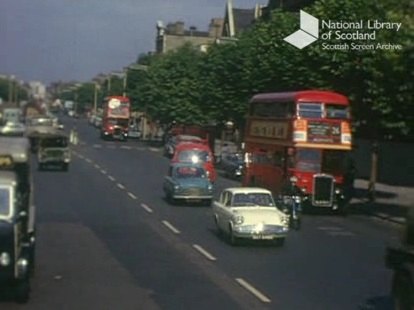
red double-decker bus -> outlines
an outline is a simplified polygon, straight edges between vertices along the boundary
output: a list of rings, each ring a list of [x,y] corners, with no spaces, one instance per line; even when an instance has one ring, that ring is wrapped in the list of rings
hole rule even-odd
[[[277,195],[283,193],[286,184],[294,177],[297,187],[301,189],[305,200],[305,206],[322,207],[330,208],[334,210],[344,210],[349,199],[353,181],[352,172],[352,161],[350,155],[352,147],[350,105],[346,96],[331,91],[306,90],[304,91],[256,94],[251,100],[248,113],[245,136],[246,170],[242,181],[244,186],[261,186],[267,188]]]
[[[129,122],[131,114],[131,106],[129,97],[119,96],[109,96],[104,98],[103,107],[103,116],[100,136],[103,139],[107,139],[109,138],[121,140],[128,140]]]

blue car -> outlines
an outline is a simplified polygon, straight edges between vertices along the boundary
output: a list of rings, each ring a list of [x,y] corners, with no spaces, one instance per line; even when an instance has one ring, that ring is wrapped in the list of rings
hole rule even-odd
[[[173,163],[170,167],[167,175],[164,180],[163,187],[167,201],[172,204],[173,204],[179,201],[204,203],[206,205],[211,205],[213,194],[213,185],[210,181],[204,168],[200,165],[189,163]]]

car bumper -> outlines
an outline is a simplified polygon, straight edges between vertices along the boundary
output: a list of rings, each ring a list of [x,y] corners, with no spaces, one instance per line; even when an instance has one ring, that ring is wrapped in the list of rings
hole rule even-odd
[[[183,195],[177,194],[172,196],[174,197],[172,198],[177,199],[194,200],[206,200],[214,198],[211,196],[213,195],[199,195],[195,196],[189,195]]]
[[[281,238],[285,238],[288,233],[288,228],[284,226],[274,225],[242,225],[240,226],[235,226],[233,229],[233,233],[235,237],[240,238],[250,239],[257,240],[271,240]]]
[[[39,158],[38,162],[43,164],[46,163],[51,163],[49,164],[58,163],[70,163],[70,159],[68,158],[59,158],[53,157],[55,158],[50,157],[52,158]]]

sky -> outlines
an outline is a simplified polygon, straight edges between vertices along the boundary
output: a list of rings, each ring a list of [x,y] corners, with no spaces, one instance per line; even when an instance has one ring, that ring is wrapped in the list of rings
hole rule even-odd
[[[26,81],[37,80],[48,84],[55,81],[75,81],[85,82],[90,80],[98,74],[121,70],[126,66],[136,61],[139,54],[155,51],[156,21],[161,20],[165,24],[181,20],[185,22],[185,27],[196,26],[199,30],[207,31],[211,19],[215,17],[224,17],[226,0],[0,0],[0,75],[14,75],[16,79]],[[233,0],[233,6],[237,8],[252,8],[257,4],[267,4],[267,0]]]

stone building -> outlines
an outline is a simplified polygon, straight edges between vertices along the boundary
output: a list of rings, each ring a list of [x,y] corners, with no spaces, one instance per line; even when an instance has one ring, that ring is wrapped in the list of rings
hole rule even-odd
[[[160,20],[157,24],[156,49],[156,53],[165,53],[169,51],[177,49],[187,43],[190,43],[204,51],[208,48],[207,47],[215,42],[222,32],[223,20],[222,18],[213,18],[210,23],[208,31],[201,31],[194,27],[189,27],[187,30],[183,21],[178,21],[174,23],[170,23],[164,26]]]

